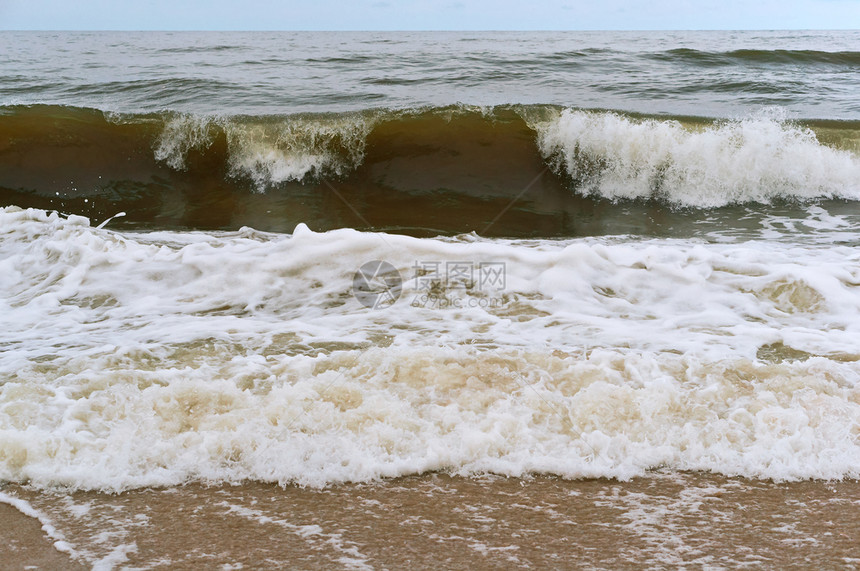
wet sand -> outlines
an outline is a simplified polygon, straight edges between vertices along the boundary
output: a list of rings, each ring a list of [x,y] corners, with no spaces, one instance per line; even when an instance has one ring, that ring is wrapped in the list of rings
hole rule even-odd
[[[762,564],[768,568],[860,568],[860,482],[772,483],[699,474],[659,474],[626,482],[603,480],[568,481],[550,477],[519,479],[492,477],[475,479],[433,474],[366,484],[335,485],[323,490],[258,483],[135,490],[118,494],[42,492],[15,485],[4,486],[5,495],[22,499],[45,516],[77,554],[74,560],[54,549],[37,521],[6,504],[0,505],[3,535],[0,559],[2,569],[90,567],[94,565],[181,569],[214,568],[373,569],[506,568],[638,568],[642,566],[673,567],[679,565],[732,567]]]
[[[86,569],[85,565],[73,560],[65,553],[61,552],[54,548],[53,541],[43,531],[40,523],[37,519],[26,516],[15,508],[7,504],[0,504],[0,526],[2,526],[2,541],[0,541],[0,569],[24,569],[28,568],[47,569]]]

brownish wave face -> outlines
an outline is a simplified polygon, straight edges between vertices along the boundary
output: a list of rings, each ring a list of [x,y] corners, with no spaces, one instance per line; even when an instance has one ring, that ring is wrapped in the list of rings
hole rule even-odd
[[[319,230],[341,227],[394,230],[417,235],[475,232],[491,235],[566,235],[577,232],[568,219],[567,212],[592,212],[598,207],[593,201],[574,196],[557,176],[548,170],[534,143],[535,133],[518,114],[510,111],[491,118],[457,111],[396,114],[375,121],[363,144],[361,162],[345,172],[332,172],[324,166],[294,180],[260,182],[231,165],[231,137],[235,138],[236,126],[214,121],[205,126],[208,138],[205,144],[185,149],[178,169],[154,158],[168,119],[157,116],[135,117],[132,121],[112,120],[100,111],[57,107],[28,107],[14,110],[0,119],[0,203],[58,210],[102,219],[125,210],[125,224],[177,228],[233,229],[246,225],[265,230],[290,231],[301,221]],[[269,151],[289,161],[284,141],[273,137]],[[275,118],[259,124],[239,123],[241,129],[278,127]],[[340,139],[322,152],[349,154]]]
[[[153,228],[237,229],[246,225],[262,230],[288,232],[302,221],[317,231],[343,227],[421,235],[476,233],[487,236],[560,237],[609,234],[690,235],[703,219],[738,219],[736,208],[695,212],[666,200],[665,185],[689,179],[705,167],[695,164],[672,167],[677,157],[660,158],[661,147],[643,147],[668,127],[682,134],[700,132],[715,123],[706,121],[635,122],[613,114],[582,113],[569,119],[581,130],[569,135],[563,122],[548,131],[542,127],[559,118],[562,110],[550,106],[478,108],[459,107],[321,115],[248,117],[196,117],[177,113],[115,116],[97,110],[52,106],[8,107],[0,117],[0,203],[84,215],[99,222],[123,210],[127,215],[119,225]],[[817,127],[833,146],[853,145],[852,129],[829,124]],[[617,193],[615,177],[633,188],[644,180],[646,195]],[[639,149],[630,140],[648,128]]]

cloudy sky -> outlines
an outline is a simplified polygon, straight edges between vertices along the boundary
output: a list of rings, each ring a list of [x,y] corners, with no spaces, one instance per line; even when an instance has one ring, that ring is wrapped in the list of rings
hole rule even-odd
[[[534,3],[510,0],[328,0],[305,1],[281,0],[0,0],[0,29],[241,30],[585,30],[629,29],[636,30],[671,29],[860,29],[860,0],[550,0]]]

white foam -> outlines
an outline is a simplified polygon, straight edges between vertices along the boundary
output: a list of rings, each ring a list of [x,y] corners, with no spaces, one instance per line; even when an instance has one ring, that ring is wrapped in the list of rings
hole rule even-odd
[[[95,561],[92,567],[93,571],[110,571],[129,560],[128,553],[137,553],[138,549],[135,541],[134,543],[117,545],[111,550],[109,554]]]
[[[49,517],[43,512],[34,508],[30,503],[25,500],[13,496],[4,492],[0,492],[0,502],[10,505],[26,516],[36,519],[41,525],[41,529],[52,541],[53,547],[58,551],[69,555],[74,559],[81,559],[81,555],[65,538],[64,534],[58,530]]]
[[[222,501],[220,505],[227,508],[229,513],[238,515],[263,525],[276,525],[283,528],[307,541],[308,544],[318,549],[333,550],[339,555],[337,562],[347,569],[366,570],[374,568],[367,563],[367,557],[360,552],[359,547],[352,542],[344,539],[343,535],[339,533],[325,533],[322,527],[318,525],[297,525],[280,518],[274,518],[259,510]]]
[[[308,177],[341,175],[358,166],[364,158],[366,139],[375,121],[370,117],[354,114],[309,117],[297,116],[255,121],[238,118],[197,116],[189,114],[176,114],[167,119],[164,127],[155,144],[154,157],[179,171],[187,167],[187,155],[191,150],[206,151],[213,143],[218,129],[222,130],[226,138],[230,175],[251,179],[261,191],[274,184],[290,181],[301,181]]]
[[[564,110],[555,119],[537,123],[539,149],[545,157],[574,180],[577,192],[612,199],[659,198],[680,206],[713,207],[746,202],[768,202],[777,198],[788,199],[839,198],[860,199],[860,160],[852,153],[821,145],[812,131],[794,125],[777,116],[764,114],[740,120],[722,122],[695,130],[686,128],[676,121],[651,119],[635,120],[617,114]]]
[[[175,115],[166,120],[164,127],[155,144],[154,153],[156,160],[165,162],[169,166],[177,170],[185,170],[187,154],[192,150],[204,150],[210,147],[214,139],[213,120],[206,116],[184,113]]]
[[[230,157],[229,161],[231,170],[234,175],[249,177],[262,189],[270,185],[288,181],[300,181],[309,176],[342,175],[360,165],[364,157],[367,136],[372,126],[372,120],[355,115],[344,115],[328,118],[313,118],[291,117],[275,123],[250,124],[233,121],[224,124],[228,142]]]
[[[344,230],[318,234],[303,226],[292,236],[255,233],[120,233],[91,227],[85,219],[10,208],[0,210],[0,347],[0,480],[112,490],[138,486],[249,479],[319,485],[441,470],[462,474],[493,473],[517,476],[537,472],[572,477],[631,477],[659,467],[778,479],[859,477],[860,358],[856,341],[860,332],[860,253],[850,247],[770,243],[710,244],[669,240],[600,239],[556,241],[421,239]],[[439,310],[410,304],[421,293],[411,275],[416,262],[506,262],[506,286],[499,292],[459,286],[436,288],[449,303]],[[378,258],[392,263],[405,277],[402,298],[386,310],[367,310],[349,291],[358,265]],[[491,298],[499,304],[467,303]]]

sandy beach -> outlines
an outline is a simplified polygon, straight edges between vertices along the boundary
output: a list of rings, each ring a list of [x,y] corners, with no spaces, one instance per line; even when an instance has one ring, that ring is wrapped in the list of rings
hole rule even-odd
[[[135,490],[119,494],[42,492],[7,484],[2,493],[25,501],[42,514],[73,549],[74,559],[56,550],[38,522],[6,504],[0,507],[3,525],[2,569],[51,568],[73,569],[88,566],[188,569],[292,568],[299,569],[581,568],[615,569],[688,565],[718,568],[761,565],[771,568],[856,568],[860,563],[860,531],[855,525],[860,513],[860,485],[856,482],[771,483],[696,474],[657,475],[628,482],[601,480],[568,481],[546,476],[527,480],[492,477],[474,479],[435,474],[364,484],[333,485],[323,490],[256,483],[209,487],[196,484],[176,488]]]

